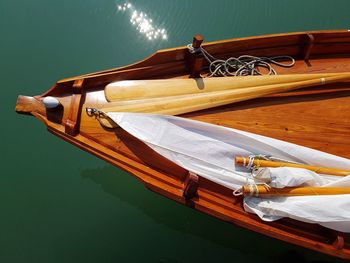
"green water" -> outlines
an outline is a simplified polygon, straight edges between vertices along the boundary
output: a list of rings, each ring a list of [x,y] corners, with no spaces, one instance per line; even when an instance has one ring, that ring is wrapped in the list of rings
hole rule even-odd
[[[202,33],[207,41],[236,37],[294,31],[346,28],[350,26],[350,1],[297,0],[243,1],[213,1],[159,0],[130,2],[133,7],[124,11],[117,8],[124,3],[111,0],[56,0],[0,0],[0,54],[1,119],[0,232],[0,262],[182,262],[285,262],[333,262],[335,259],[269,238],[226,223],[177,204],[147,190],[131,176],[108,164],[51,135],[39,121],[31,117],[15,114],[14,109],[17,95],[35,95],[47,90],[57,79],[132,63],[145,57],[159,49],[188,44],[195,33]],[[167,39],[149,40],[131,24],[130,15],[133,9],[145,13],[152,20],[155,30],[164,28]]]

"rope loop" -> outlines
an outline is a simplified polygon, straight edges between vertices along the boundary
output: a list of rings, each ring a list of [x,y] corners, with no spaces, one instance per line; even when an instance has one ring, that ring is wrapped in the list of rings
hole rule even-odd
[[[194,49],[190,43],[187,47],[191,53],[196,53],[200,51],[209,64],[209,73],[208,77],[238,76],[259,75],[277,75],[276,71],[272,65],[276,65],[282,67],[291,67],[295,65],[295,60],[293,57],[286,55],[282,56],[266,57],[259,57],[247,55],[243,55],[238,57],[231,57],[226,60],[218,59],[213,56],[202,47]],[[269,72],[263,73],[260,69],[265,69]],[[283,61],[290,61],[288,62],[281,62]]]
[[[234,189],[233,194],[235,196],[239,196],[243,195],[243,191],[242,188],[239,188],[235,190]]]

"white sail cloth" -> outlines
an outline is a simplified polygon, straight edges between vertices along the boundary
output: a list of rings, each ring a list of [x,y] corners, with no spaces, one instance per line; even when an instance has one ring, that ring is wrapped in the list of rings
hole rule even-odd
[[[188,170],[219,184],[235,190],[252,181],[252,179],[248,179],[250,172],[235,165],[234,160],[235,156],[246,156],[254,154],[268,155],[290,161],[298,162],[316,166],[327,166],[342,169],[350,169],[350,160],[298,145],[247,132],[183,118],[161,115],[134,113],[123,113],[111,112],[106,114],[122,128],[132,135],[144,142],[158,153]],[[288,217],[298,220],[311,223],[318,223],[326,227],[345,232],[350,232],[350,195],[307,196],[263,198],[249,197],[244,198],[244,207],[246,211],[256,213],[262,220],[271,221],[284,217]],[[322,176],[308,170],[297,168],[271,168],[270,171],[275,179],[271,183],[274,187],[293,186],[300,184],[314,186],[350,186],[350,177]]]

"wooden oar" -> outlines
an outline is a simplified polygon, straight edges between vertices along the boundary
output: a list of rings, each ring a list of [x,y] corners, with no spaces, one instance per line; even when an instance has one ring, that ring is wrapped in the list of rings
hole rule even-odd
[[[297,187],[279,188],[275,188],[269,187],[262,185],[244,185],[241,190],[244,196],[265,197],[270,197],[293,196],[301,196],[324,195],[335,195],[350,194],[350,187]]]
[[[253,164],[254,166],[261,167],[287,167],[302,168],[313,171],[320,174],[324,174],[340,176],[345,176],[350,175],[350,170],[344,170],[340,169],[323,167],[306,165],[302,164],[297,164],[285,162],[281,162],[264,160],[254,159]],[[251,158],[247,157],[238,156],[235,158],[235,162],[240,165],[248,164]]]
[[[249,87],[255,87],[267,85],[282,84],[318,79],[342,76],[346,79],[349,75],[349,73],[324,73],[320,74],[303,74],[283,75],[261,76],[226,77],[214,78],[184,79],[146,80],[128,80],[111,83],[105,87],[105,95],[107,100],[111,102],[114,101],[140,99],[164,97],[192,94],[200,94],[209,92],[238,89]]]
[[[127,112],[135,112],[156,113],[172,115],[176,115],[194,111],[206,109],[255,98],[270,94],[296,89],[306,87],[347,80],[350,78],[350,73],[328,77],[288,83],[250,87],[248,87],[239,89],[227,90],[212,92],[208,92],[200,94],[195,94],[167,97],[156,101],[152,98],[150,101],[144,100],[140,103],[135,104],[135,103],[125,104],[118,106],[114,105],[110,107],[107,106],[101,109],[106,112],[112,111]]]

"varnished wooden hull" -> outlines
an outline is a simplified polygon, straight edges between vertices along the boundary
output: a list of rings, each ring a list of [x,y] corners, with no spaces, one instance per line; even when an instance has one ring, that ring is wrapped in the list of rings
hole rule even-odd
[[[188,78],[188,51],[186,46],[160,51],[141,62],[124,67],[80,76],[59,81],[47,92],[42,95],[34,97],[19,97],[16,107],[17,111],[34,115],[45,123],[51,133],[127,171],[142,181],[147,188],[174,200],[221,219],[272,237],[338,257],[350,259],[350,235],[329,230],[320,226],[285,219],[270,223],[261,221],[257,216],[247,213],[243,210],[241,198],[235,198],[230,190],[199,177],[197,194],[193,197],[186,196],[192,183],[187,171],[164,159],[138,140],[119,128],[113,129],[103,128],[97,120],[87,115],[85,111],[86,106],[98,108],[107,104],[103,91],[105,85],[112,81],[131,79]],[[185,117],[252,132],[295,143],[344,157],[350,158],[350,83],[340,83],[320,87],[272,95],[261,98],[183,115]],[[350,32],[344,30],[285,34],[228,40],[204,44],[204,48],[215,56],[224,58],[246,54],[261,56],[290,55],[297,59],[295,67],[289,69],[277,68],[279,74],[335,72],[350,72]],[[57,110],[46,110],[41,100],[46,96],[58,97],[63,106]]]

